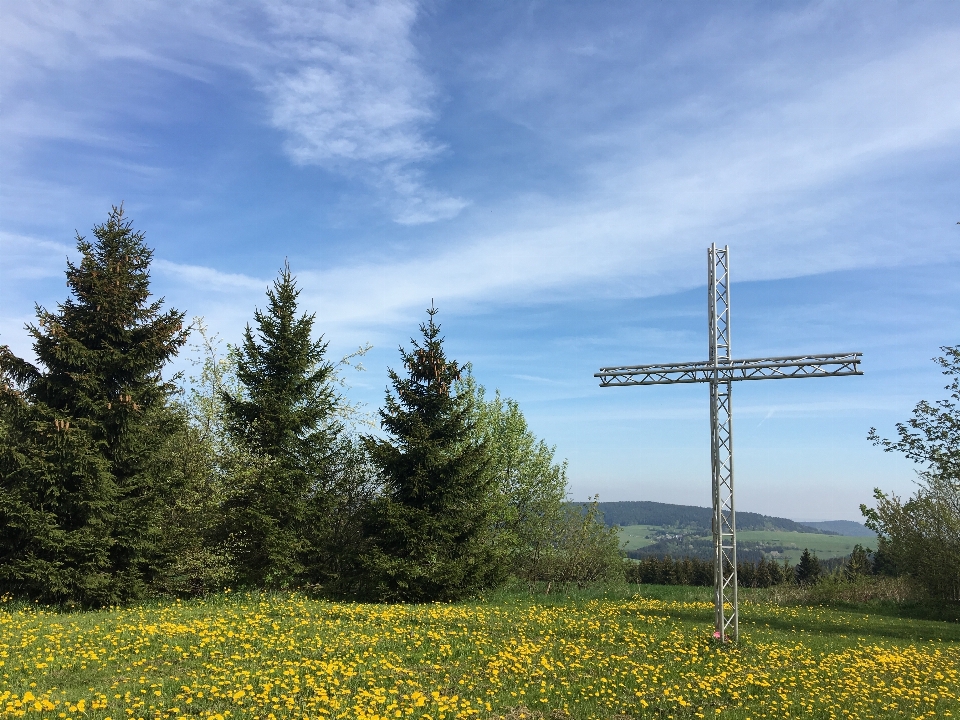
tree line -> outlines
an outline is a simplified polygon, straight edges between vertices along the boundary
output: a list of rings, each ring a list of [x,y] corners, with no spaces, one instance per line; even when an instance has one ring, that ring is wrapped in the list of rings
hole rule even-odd
[[[330,361],[327,342],[314,336],[316,316],[299,309],[299,288],[288,264],[282,269],[237,345],[224,352],[199,320],[188,326],[184,314],[151,297],[149,271],[153,253],[119,207],[87,238],[77,236],[79,263],[67,262],[68,298],[51,311],[37,305],[36,322],[28,325],[36,363],[18,357],[5,345],[0,351],[0,593],[50,603],[103,606],[155,595],[196,595],[225,587],[304,588],[329,597],[387,601],[455,600],[501,585],[510,578],[580,583],[623,576],[617,531],[605,526],[595,505],[584,508],[566,502],[566,464],[555,460],[553,449],[533,435],[516,401],[486,393],[465,365],[447,357],[434,306],[401,356],[379,413],[380,434],[362,430],[339,383],[342,364]],[[196,378],[164,374],[194,331],[203,353]]]
[[[394,601],[450,600],[471,596],[514,579],[577,584],[628,577],[637,582],[712,584],[712,563],[694,559],[646,558],[624,563],[615,527],[606,527],[599,506],[567,503],[566,465],[530,430],[515,400],[487,394],[466,365],[447,357],[434,306],[401,355],[378,416],[381,434],[362,430],[339,382],[344,362],[331,362],[325,340],[314,338],[315,315],[300,311],[297,281],[285,264],[237,346],[221,353],[215,336],[150,294],[152,250],[118,207],[89,239],[77,236],[79,263],[67,262],[66,280],[71,295],[52,311],[37,305],[35,322],[27,325],[35,363],[0,345],[0,593],[50,603],[103,606],[155,595],[191,596],[227,587],[304,588],[328,597]],[[945,347],[937,361],[951,380],[948,400],[918,403],[909,422],[897,425],[898,440],[869,437],[887,451],[899,451],[921,464],[917,491],[907,500],[876,490],[875,507],[862,506],[867,525],[878,534],[876,552],[859,547],[838,573],[908,575],[932,597],[960,601],[960,347]],[[794,569],[761,558],[738,567],[742,584],[813,583],[831,564],[806,553]],[[198,376],[164,375],[193,333],[203,352]]]
[[[709,534],[713,519],[713,512],[711,508],[646,501],[615,501],[613,502],[600,502],[599,507],[607,523],[620,526],[639,525],[657,526],[663,528],[675,528],[679,531],[688,531],[684,534]],[[839,533],[822,530],[784,518],[773,517],[751,512],[737,512],[737,527],[741,530],[768,530],[835,535]]]
[[[737,566],[738,585],[742,587],[765,588],[785,584],[794,584],[802,586],[814,585],[829,574],[834,574],[850,580],[875,574],[876,570],[870,550],[858,544],[848,557],[821,560],[805,548],[797,565],[790,565],[786,559],[780,562],[763,557],[756,561],[738,559]],[[628,582],[643,584],[701,586],[706,587],[714,586],[714,562],[700,557],[689,557],[675,558],[668,556],[645,556],[627,567],[626,578]]]

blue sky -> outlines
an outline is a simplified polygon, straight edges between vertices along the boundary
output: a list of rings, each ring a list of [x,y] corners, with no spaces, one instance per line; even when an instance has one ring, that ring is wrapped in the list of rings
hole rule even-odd
[[[888,436],[919,399],[940,397],[945,380],[930,361],[941,346],[960,342],[960,6],[955,3],[846,3],[282,2],[2,2],[0,33],[0,340],[29,355],[25,331],[36,301],[49,307],[64,297],[63,271],[75,230],[85,233],[120,201],[156,251],[154,287],[172,306],[203,317],[227,340],[236,340],[286,257],[303,286],[302,300],[338,356],[368,341],[367,371],[349,376],[351,398],[377,408],[397,354],[435,299],[452,357],[472,363],[478,381],[519,400],[534,430],[568,459],[572,497],[709,504],[707,389],[699,386],[600,389],[591,374],[604,365],[706,358],[705,251],[711,242],[731,247],[733,354],[739,357],[858,350],[864,352],[865,377],[740,384],[734,394],[738,508],[802,519],[856,519],[875,486],[908,495],[914,475],[911,464],[872,447],[865,436],[872,425]]]

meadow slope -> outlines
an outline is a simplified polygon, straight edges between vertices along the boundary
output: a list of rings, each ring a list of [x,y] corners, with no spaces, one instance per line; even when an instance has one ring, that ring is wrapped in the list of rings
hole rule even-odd
[[[759,549],[769,558],[781,562],[785,559],[794,566],[799,560],[803,549],[808,549],[822,559],[845,557],[851,553],[855,545],[859,544],[875,548],[876,540],[859,536],[833,535],[775,530],[738,530],[737,535],[740,549]],[[625,550],[648,548],[656,543],[656,538],[675,531],[651,525],[622,526],[618,531]],[[694,539],[702,542],[697,547],[706,558],[712,557],[712,535],[705,533],[689,532],[684,535],[685,542]],[[688,550],[671,546],[669,554],[675,557],[699,554]]]
[[[879,718],[960,717],[960,625],[893,618],[861,612],[742,603],[742,639],[738,646],[719,646],[710,637],[712,610],[707,589],[644,587],[642,595],[625,591],[551,596],[505,593],[482,601],[414,606],[328,603],[296,594],[225,594],[199,601],[161,603],[94,612],[59,613],[34,607],[8,607],[0,613],[1,715],[54,720],[150,718],[430,718],[766,718]]]

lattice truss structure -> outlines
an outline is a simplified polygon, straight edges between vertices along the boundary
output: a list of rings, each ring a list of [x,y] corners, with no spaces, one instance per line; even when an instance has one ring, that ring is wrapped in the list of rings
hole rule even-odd
[[[730,319],[729,248],[718,249],[714,243],[708,250],[708,316],[710,335],[708,360],[682,363],[605,367],[594,375],[600,379],[601,387],[611,387],[690,383],[708,383],[710,387],[711,451],[715,583],[715,637],[737,640],[739,632],[732,412],[732,389],[734,381],[847,376],[863,374],[859,366],[863,354],[858,352],[745,359],[732,359],[730,352]]]

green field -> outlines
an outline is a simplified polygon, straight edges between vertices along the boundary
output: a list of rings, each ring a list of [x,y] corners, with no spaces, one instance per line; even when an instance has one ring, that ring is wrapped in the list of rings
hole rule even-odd
[[[626,549],[633,549],[647,546],[654,543],[653,536],[662,530],[658,526],[646,525],[633,525],[620,528],[620,537]]]
[[[794,564],[799,561],[803,549],[807,548],[821,558],[826,559],[849,555],[855,544],[869,546],[872,538],[792,532],[745,531],[736,533],[739,542],[760,542],[774,544],[780,544],[787,548],[786,553],[788,560]]]
[[[738,542],[745,545],[751,543],[760,543],[764,546],[782,546],[784,550],[772,552],[769,556],[780,561],[785,558],[792,564],[797,564],[803,549],[807,548],[821,559],[827,559],[848,556],[857,543],[867,546],[876,544],[871,538],[798,532],[757,530],[737,532]],[[620,536],[627,550],[644,547],[654,544],[656,535],[689,532],[649,525],[634,525],[620,528]],[[705,534],[695,534],[700,538],[710,538]]]
[[[905,619],[865,611],[781,606],[749,601],[759,594],[743,592],[740,644],[723,646],[713,640],[710,589],[644,586],[641,596],[626,590],[545,596],[516,591],[474,602],[401,606],[329,603],[294,594],[224,595],[200,601],[162,603],[98,612],[61,614],[31,607],[0,610],[0,654],[3,676],[0,711],[4,716],[56,720],[311,718],[444,720],[458,718],[552,719],[557,718],[849,718],[956,717],[960,712],[960,624]]]

